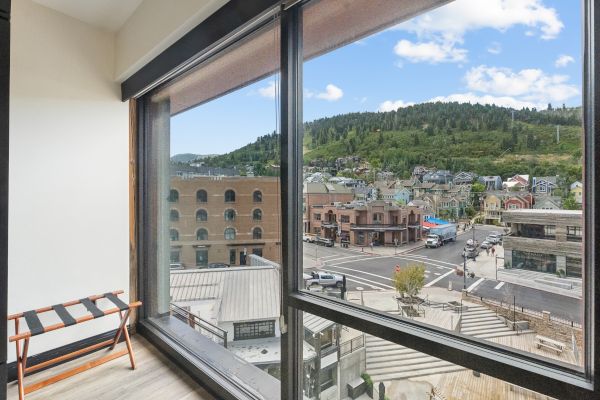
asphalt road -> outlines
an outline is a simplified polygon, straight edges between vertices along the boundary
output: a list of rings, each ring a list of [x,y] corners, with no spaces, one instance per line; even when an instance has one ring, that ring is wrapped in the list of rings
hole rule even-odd
[[[458,236],[457,241],[435,249],[422,248],[406,254],[382,256],[363,253],[359,250],[335,247],[330,248],[304,243],[305,272],[318,269],[346,276],[348,290],[394,290],[392,278],[396,265],[403,267],[416,263],[425,265],[425,286],[449,287],[451,281],[451,290],[459,291],[465,288],[473,295],[494,299],[512,304],[515,299],[517,307],[521,306],[537,311],[549,311],[553,315],[571,321],[581,323],[582,301],[577,299],[523,286],[500,282],[488,279],[457,276],[455,268],[463,263],[462,250],[467,240],[473,237],[471,231],[463,235]],[[493,228],[476,227],[475,237],[480,243]]]

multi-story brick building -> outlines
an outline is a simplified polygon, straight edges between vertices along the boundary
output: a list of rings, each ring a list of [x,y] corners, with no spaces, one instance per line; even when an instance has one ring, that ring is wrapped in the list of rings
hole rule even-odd
[[[206,267],[210,263],[225,263],[231,265],[246,265],[246,255],[256,254],[276,262],[280,261],[280,247],[279,178],[271,177],[203,177],[183,178],[174,176],[170,178],[171,190],[169,198],[169,218],[171,249],[171,263],[180,263],[186,268]]]
[[[422,211],[418,207],[400,206],[395,205],[390,202],[380,200],[367,203],[357,202],[320,205],[312,205],[310,214],[315,218],[311,222],[312,228],[311,232],[339,242],[343,238],[349,240],[351,244],[368,246],[371,242],[377,245],[399,245],[422,240]]]
[[[329,183],[319,183],[305,182],[303,189],[303,218],[304,232],[315,233],[313,222],[321,218],[321,211],[313,208],[313,206],[331,205],[335,203],[346,203],[351,202],[354,198],[354,193],[352,189],[342,185]]]

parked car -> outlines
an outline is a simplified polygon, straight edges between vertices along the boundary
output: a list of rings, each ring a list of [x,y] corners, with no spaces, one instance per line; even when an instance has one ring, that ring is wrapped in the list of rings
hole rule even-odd
[[[180,263],[170,263],[170,270],[180,270],[184,269],[183,265]]]
[[[310,275],[308,274],[303,274],[304,279],[306,287],[319,285],[325,287],[330,286],[334,286],[340,288],[343,286],[343,276],[334,274],[327,272],[317,272],[313,271]]]
[[[313,241],[318,245],[322,245],[328,247],[332,247],[334,246],[334,242],[332,239],[320,237],[321,236],[316,236],[315,240]]]
[[[493,244],[497,244],[501,242],[502,241],[502,237],[494,234],[491,234],[487,236],[485,240]]]
[[[493,247],[493,244],[486,240],[485,240],[480,244],[480,248],[484,249],[488,249]]]
[[[231,266],[230,265],[225,263],[217,262],[215,263],[209,263],[208,266],[209,269],[223,268],[227,268]]]
[[[310,243],[314,243],[315,239],[315,235],[313,234],[308,233],[304,233],[303,236],[303,241],[306,242]]]

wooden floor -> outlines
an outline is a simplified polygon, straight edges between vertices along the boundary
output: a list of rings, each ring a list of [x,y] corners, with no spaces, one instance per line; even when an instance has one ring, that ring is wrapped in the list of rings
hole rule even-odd
[[[37,391],[25,396],[25,400],[76,400],[121,400],[162,400],[166,399],[173,400],[210,400],[215,399],[188,376],[182,372],[142,337],[135,334],[132,339],[136,360],[136,370],[131,370],[127,355]],[[30,376],[25,378],[25,385],[33,383],[97,357],[106,350],[102,350],[93,354]],[[14,382],[8,384],[8,400],[18,400],[17,386]],[[125,344],[121,343],[116,350],[121,349]]]

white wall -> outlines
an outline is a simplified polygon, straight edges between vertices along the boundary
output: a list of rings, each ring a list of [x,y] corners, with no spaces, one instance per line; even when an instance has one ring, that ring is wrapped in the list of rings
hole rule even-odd
[[[128,105],[120,101],[119,85],[114,82],[115,35],[95,29],[76,20],[26,0],[13,1],[11,40],[9,244],[9,313],[28,310],[115,289],[128,289]],[[31,341],[31,354],[53,348],[115,328],[116,317],[112,316],[36,337]],[[14,346],[9,346],[9,361],[14,361]],[[9,335],[14,334],[10,325]]]
[[[115,80],[123,81],[148,62],[154,58],[230,0],[144,0],[119,31],[116,38]]]

